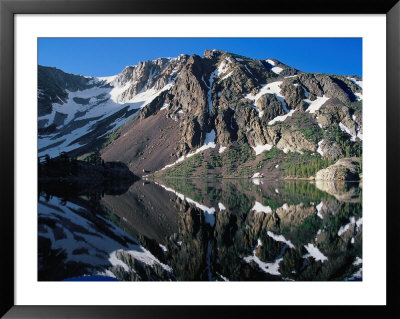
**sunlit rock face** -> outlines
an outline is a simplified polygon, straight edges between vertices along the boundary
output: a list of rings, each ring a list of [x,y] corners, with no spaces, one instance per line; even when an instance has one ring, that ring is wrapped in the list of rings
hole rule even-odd
[[[220,50],[206,50],[203,56],[182,54],[175,58],[160,58],[125,67],[119,74],[106,77],[96,77],[68,74],[55,68],[38,66],[38,136],[39,156],[57,157],[62,152],[66,152],[72,157],[84,155],[100,148],[103,159],[110,161],[122,161],[137,175],[144,170],[157,172],[197,152],[211,152],[215,157],[219,148],[226,148],[226,153],[234,151],[243,152],[242,148],[249,148],[251,154],[259,160],[264,150],[276,149],[284,153],[279,160],[280,165],[293,161],[289,154],[309,154],[309,159],[326,159],[337,160],[344,157],[360,157],[362,152],[362,82],[361,78],[301,72],[275,59],[259,60]],[[214,173],[226,177],[237,177],[234,170],[227,170],[216,167]],[[252,156],[239,158],[245,164],[252,164]],[[265,174],[272,170],[265,164],[259,168]],[[278,169],[276,175],[282,174]]]
[[[358,158],[342,158],[332,165],[327,168],[321,170],[317,172],[315,179],[318,181],[356,181],[360,180],[361,165],[360,164],[361,160]]]

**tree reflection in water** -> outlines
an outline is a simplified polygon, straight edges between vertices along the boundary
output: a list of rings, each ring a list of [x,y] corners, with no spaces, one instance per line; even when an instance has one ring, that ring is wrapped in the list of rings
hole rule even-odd
[[[39,199],[39,280],[60,280],[76,276],[101,274],[123,280],[153,280],[206,281],[210,280],[251,281],[293,280],[297,281],[362,280],[362,189],[358,183],[324,183],[314,184],[307,181],[270,181],[259,179],[202,180],[166,179],[155,182],[145,181],[135,182],[124,194],[97,196],[60,196],[51,198],[49,191],[43,192]]]

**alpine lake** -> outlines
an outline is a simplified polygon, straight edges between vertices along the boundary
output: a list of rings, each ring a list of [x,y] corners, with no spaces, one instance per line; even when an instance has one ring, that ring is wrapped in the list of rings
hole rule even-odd
[[[67,190],[56,190],[52,188],[40,188],[38,202],[38,281],[91,280],[145,281],[331,281],[362,280],[362,182],[314,182],[295,180],[237,179],[178,179],[166,178],[157,180],[140,180],[124,187],[111,188],[105,191],[71,195]]]

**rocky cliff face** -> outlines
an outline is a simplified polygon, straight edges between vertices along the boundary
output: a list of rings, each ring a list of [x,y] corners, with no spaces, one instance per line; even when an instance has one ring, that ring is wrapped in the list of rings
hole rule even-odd
[[[328,180],[351,181],[356,181],[360,180],[361,166],[360,159],[356,158],[342,158],[332,165],[328,167],[317,172],[315,179],[318,180]]]
[[[113,85],[124,88],[118,98],[119,101],[128,101],[141,92],[153,89],[157,92],[167,85],[175,80],[182,67],[186,62],[188,57],[186,55],[182,55],[175,59],[158,58],[158,59],[151,61],[139,62],[139,64],[135,66],[128,66],[109,83]]]
[[[45,78],[39,81],[39,154],[55,156],[63,150],[79,156],[96,148],[104,148],[101,155],[107,160],[120,160],[123,156],[126,164],[133,168],[140,158],[146,159],[150,151],[156,152],[161,136],[150,132],[155,129],[151,124],[167,121],[173,129],[174,140],[165,144],[168,150],[151,170],[155,171],[179,161],[183,161],[195,153],[211,153],[217,156],[223,152],[230,152],[240,146],[249,145],[255,157],[274,148],[289,154],[294,153],[335,160],[345,156],[360,156],[362,136],[362,80],[355,76],[346,76],[304,73],[273,59],[257,60],[218,50],[205,50],[203,57],[182,55],[175,59],[161,58],[127,67],[116,77],[96,78],[68,75],[59,70],[39,67],[39,78]],[[149,136],[139,153],[126,154],[122,149],[131,149],[136,142],[132,133],[130,139],[109,139],[110,135],[119,136],[135,131],[140,124],[142,134]],[[50,75],[62,77],[49,86]],[[126,122],[133,117],[133,122]]]
[[[185,54],[175,58],[161,58],[151,61],[140,62],[137,66],[128,66],[118,75],[107,77],[91,77],[68,74],[55,68],[39,66],[38,77],[38,110],[39,156],[47,154],[54,158],[64,151],[74,156],[80,155],[101,148],[116,136],[112,133],[134,116],[139,114],[144,117],[154,113],[156,105],[157,110],[163,105],[165,97],[165,92],[170,89],[188,58]]]

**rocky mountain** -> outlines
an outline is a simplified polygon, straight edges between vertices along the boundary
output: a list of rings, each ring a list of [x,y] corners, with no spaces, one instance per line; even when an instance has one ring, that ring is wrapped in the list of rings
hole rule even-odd
[[[58,69],[39,66],[38,78],[39,156],[49,155],[54,158],[62,152],[68,152],[70,156],[83,156],[97,149],[101,150],[102,158],[107,161],[120,161],[126,164],[133,173],[141,175],[150,173],[179,176],[197,176],[207,174],[224,177],[231,176],[288,176],[299,177],[300,171],[296,165],[302,165],[305,175],[315,174],[317,169],[324,168],[345,157],[360,157],[362,152],[362,81],[360,77],[301,72],[274,59],[258,60],[218,50],[205,50],[203,57],[182,55],[176,58],[161,58],[126,67],[121,73],[115,76],[99,78],[67,74]]]
[[[161,95],[172,87],[177,75],[187,60],[188,56],[182,55],[175,59],[162,58],[152,61],[146,61],[135,66],[127,66],[119,75],[107,77],[90,77],[68,74],[58,69],[40,66],[38,68],[38,115],[39,157],[47,154],[55,158],[62,152],[68,152],[74,154],[83,154],[94,149],[99,148],[107,141],[106,137],[133,116],[139,113],[142,108]]]

